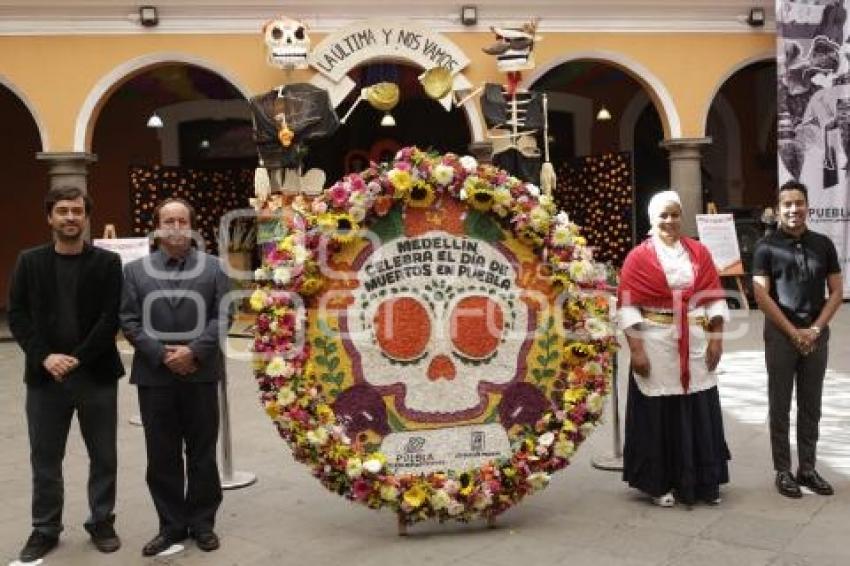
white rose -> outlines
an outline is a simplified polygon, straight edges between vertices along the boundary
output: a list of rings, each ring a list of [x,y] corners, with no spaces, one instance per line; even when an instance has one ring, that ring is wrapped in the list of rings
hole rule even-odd
[[[542,446],[547,447],[551,446],[555,439],[555,435],[552,431],[548,431],[541,435],[538,439],[538,444]]]
[[[363,468],[368,472],[372,474],[376,474],[380,472],[383,467],[383,462],[377,458],[373,458],[368,460],[363,464]]]
[[[529,183],[526,186],[527,192],[531,195],[535,197],[539,197],[540,195],[540,191],[539,187],[533,184]]]
[[[459,161],[462,167],[467,173],[471,173],[477,170],[478,164],[476,159],[471,156],[468,155],[461,157]]]
[[[445,186],[452,181],[454,174],[454,169],[447,165],[443,164],[439,164],[434,168],[433,175],[434,179],[437,184]]]

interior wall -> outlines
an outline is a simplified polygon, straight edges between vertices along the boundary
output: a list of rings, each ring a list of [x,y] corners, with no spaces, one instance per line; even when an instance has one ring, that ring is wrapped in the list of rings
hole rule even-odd
[[[118,237],[129,237],[131,225],[129,195],[129,180],[128,169],[130,165],[153,165],[161,162],[160,142],[157,129],[147,128],[145,123],[151,111],[150,102],[143,99],[115,96],[103,108],[94,131],[93,150],[99,160],[90,167],[89,191],[96,204],[91,222],[92,237],[101,237],[105,223],[115,224]]]
[[[0,309],[6,310],[8,302],[8,284],[18,253],[24,249],[49,240],[50,233],[42,207],[43,200],[48,184],[45,164],[35,161],[35,154],[42,148],[35,122],[23,103],[8,89],[0,85],[0,119],[5,131],[0,137],[0,170],[2,174],[0,189],[5,211],[13,211],[4,215],[0,243]]]

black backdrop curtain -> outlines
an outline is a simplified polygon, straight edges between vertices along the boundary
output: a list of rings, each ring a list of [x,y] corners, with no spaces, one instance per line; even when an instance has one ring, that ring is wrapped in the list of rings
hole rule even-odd
[[[611,263],[620,267],[632,245],[633,199],[632,160],[630,152],[622,152],[580,157],[566,162],[557,173],[558,182],[553,195],[558,208],[567,212],[572,220],[582,227],[582,233],[587,239],[589,245],[594,247],[596,260]]]
[[[166,198],[177,197],[185,199],[194,207],[197,215],[196,226],[205,241],[205,249],[211,253],[218,253],[218,248],[215,235],[222,215],[231,210],[249,207],[249,198],[253,196],[253,181],[254,171],[250,169],[194,169],[160,166],[131,166],[129,171],[130,185],[130,204],[132,233],[136,236],[147,236],[154,228],[153,211],[157,204]]]

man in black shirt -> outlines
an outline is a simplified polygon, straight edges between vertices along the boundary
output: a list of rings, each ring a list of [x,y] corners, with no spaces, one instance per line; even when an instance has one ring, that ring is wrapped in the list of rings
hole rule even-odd
[[[842,303],[842,277],[835,247],[830,238],[807,229],[808,203],[806,186],[791,180],[780,188],[778,200],[778,229],[758,243],[754,252],[753,267],[754,295],[765,316],[764,331],[772,453],[777,489],[784,496],[798,498],[802,496],[801,485],[821,495],[831,495],[834,488],[815,471],[823,382],[828,358],[829,322]],[[796,477],[792,475],[789,439],[789,413],[795,380],[797,388],[797,421],[798,465]]]
[[[92,200],[77,187],[56,187],[48,192],[45,202],[48,223],[54,233],[54,242],[21,252],[13,273],[9,301],[9,324],[12,333],[25,353],[26,412],[28,424],[33,485],[32,513],[33,531],[19,556],[22,563],[40,559],[57,545],[62,528],[63,492],[62,462],[72,418],[75,411],[90,460],[88,487],[90,516],[84,525],[97,549],[103,552],[115,552],[121,545],[113,527],[117,468],[117,381],[124,371],[115,342],[122,281],[121,261],[117,254],[90,246],[83,240],[92,207]]]

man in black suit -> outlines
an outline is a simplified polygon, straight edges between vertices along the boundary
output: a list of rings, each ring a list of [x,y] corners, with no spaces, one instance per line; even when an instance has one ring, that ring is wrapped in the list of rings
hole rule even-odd
[[[26,407],[33,478],[32,520],[33,531],[20,554],[20,561],[30,562],[41,558],[57,545],[62,527],[64,492],[62,464],[72,417],[76,413],[90,460],[88,487],[90,516],[84,525],[97,549],[104,553],[120,549],[120,540],[113,528],[117,469],[117,384],[124,371],[115,342],[118,325],[118,312],[122,283],[121,261],[117,254],[90,246],[84,239],[93,201],[77,187],[56,187],[48,192],[45,202],[48,223],[54,233],[54,242],[24,251],[19,256],[11,281],[9,304],[9,327],[25,354]]]
[[[144,556],[155,556],[191,535],[201,550],[211,551],[219,548],[219,540],[213,529],[222,494],[216,459],[216,448],[219,426],[218,383],[224,372],[224,359],[220,345],[230,323],[229,310],[224,302],[231,285],[218,259],[195,249],[191,244],[195,215],[191,206],[181,199],[167,199],[154,212],[158,249],[151,255],[127,264],[120,313],[121,325],[125,335],[135,348],[130,381],[138,386],[140,411],[144,427],[148,462],[146,478],[159,519],[159,532],[142,550]],[[187,460],[184,465],[184,445]]]

